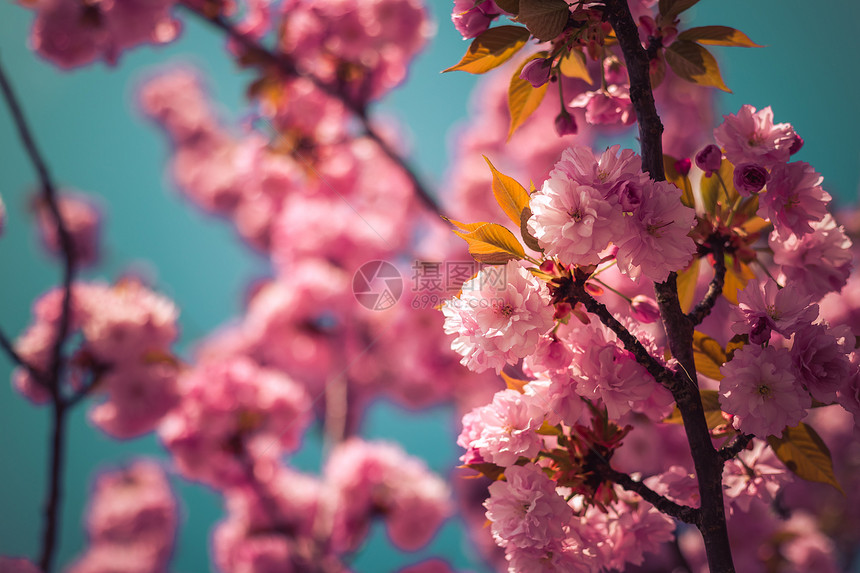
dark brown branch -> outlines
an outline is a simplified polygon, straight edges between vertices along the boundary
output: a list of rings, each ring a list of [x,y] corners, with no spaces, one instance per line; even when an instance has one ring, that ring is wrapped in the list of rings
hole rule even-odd
[[[16,351],[11,341],[4,332],[0,329],[0,347],[16,365],[27,370],[37,383],[47,387],[47,385],[44,379],[44,374],[40,372],[22,358]]]
[[[735,457],[739,453],[745,449],[752,440],[754,436],[747,434],[739,434],[733,439],[722,446],[718,452],[720,460],[723,463]]]
[[[220,16],[209,16],[204,11],[184,2],[183,6],[189,11],[219,29],[255,56],[276,68],[286,76],[307,78],[315,87],[325,94],[342,102],[345,106],[360,122],[365,136],[372,140],[387,157],[397,165],[410,180],[418,197],[425,207],[440,215],[440,208],[433,196],[421,181],[415,169],[379,134],[368,117],[365,105],[354,100],[339,86],[329,84],[318,77],[299,68],[289,54],[270,50],[255,39],[237,30],[230,21]]]
[[[598,469],[603,477],[619,485],[624,489],[635,493],[651,504],[660,511],[685,523],[697,525],[701,517],[699,509],[676,503],[657,493],[642,482],[634,480],[627,474],[615,470],[606,465]]]
[[[726,525],[722,488],[722,464],[710,438],[698,389],[692,346],[693,324],[680,308],[675,273],[671,273],[666,281],[655,285],[655,292],[670,350],[689,378],[689,383],[678,385],[673,393],[684,422],[684,426],[694,463],[702,502],[701,519],[698,526],[703,537],[711,573],[735,573]],[[624,57],[630,82],[630,96],[638,121],[643,168],[656,182],[665,180],[662,149],[662,124],[656,109],[650,78],[648,55],[639,38],[639,33],[626,0],[605,0],[605,15],[614,30]]]
[[[18,99],[4,70],[0,64],[0,89],[8,106],[23,146],[40,178],[42,197],[50,212],[59,238],[63,261],[63,273],[62,280],[64,292],[61,313],[51,352],[51,358],[46,375],[36,377],[51,394],[52,408],[52,437],[49,461],[49,480],[47,496],[44,508],[44,531],[38,566],[45,573],[50,573],[56,548],[57,534],[61,501],[61,483],[63,471],[66,407],[62,394],[61,381],[63,373],[62,350],[63,344],[69,333],[71,322],[71,310],[72,284],[75,273],[74,249],[71,237],[60,214],[56,188],[45,161],[36,144]],[[9,352],[11,345],[3,344],[4,350]],[[17,355],[13,352],[9,354],[15,360]]]
[[[711,281],[707,292],[703,298],[692,310],[687,316],[691,323],[695,326],[701,324],[705,318],[709,315],[722,292],[725,280],[726,270],[724,250],[724,239],[721,235],[716,235],[711,238],[710,244],[712,253],[714,257],[714,276]]]

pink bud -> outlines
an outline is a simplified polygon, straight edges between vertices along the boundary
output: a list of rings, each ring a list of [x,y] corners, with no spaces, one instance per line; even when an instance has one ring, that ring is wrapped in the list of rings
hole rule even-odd
[[[675,170],[681,175],[684,176],[688,175],[690,171],[692,163],[690,158],[683,158],[676,161],[674,165]]]
[[[544,58],[536,58],[526,63],[521,72],[519,77],[529,82],[535,88],[542,86],[548,82],[550,78],[552,61]]]
[[[554,320],[561,320],[568,316],[572,310],[570,304],[562,302],[555,305]]]
[[[646,323],[653,323],[660,319],[660,312],[655,300],[644,295],[636,295],[631,302],[631,309],[634,317],[641,322]]]
[[[753,163],[744,163],[737,166],[734,171],[733,180],[734,185],[740,194],[746,197],[761,190],[765,185],[769,178],[769,174],[765,168]]]
[[[717,145],[711,144],[700,151],[697,154],[695,158],[696,165],[709,176],[714,172],[720,169],[722,158],[722,151]]]
[[[578,130],[575,118],[565,110],[563,110],[555,119],[555,127],[556,131],[559,136],[572,135],[576,134]]]

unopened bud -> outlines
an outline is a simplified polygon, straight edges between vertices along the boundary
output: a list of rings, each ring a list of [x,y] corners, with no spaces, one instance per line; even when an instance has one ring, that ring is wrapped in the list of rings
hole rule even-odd
[[[681,175],[684,176],[688,175],[691,169],[692,162],[690,158],[681,158],[675,162],[674,167],[677,172]]]
[[[636,295],[631,302],[631,309],[634,317],[641,322],[646,323],[653,323],[660,319],[660,312],[655,300],[644,295]]]
[[[714,172],[719,170],[722,162],[722,151],[717,145],[711,144],[700,151],[697,154],[695,158],[696,165],[709,176]]]
[[[578,130],[575,118],[570,113],[563,109],[562,111],[555,119],[555,127],[556,131],[559,136],[572,135],[576,134]]]
[[[770,174],[762,166],[752,163],[744,163],[735,168],[733,179],[734,186],[741,195],[747,197],[761,190],[766,184]]]
[[[520,78],[529,82],[535,88],[541,87],[548,82],[550,78],[552,61],[545,58],[535,58],[525,64],[520,74]]]

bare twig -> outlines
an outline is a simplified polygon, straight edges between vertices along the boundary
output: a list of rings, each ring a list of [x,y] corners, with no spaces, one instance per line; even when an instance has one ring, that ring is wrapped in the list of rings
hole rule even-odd
[[[727,461],[735,457],[739,453],[745,449],[752,440],[754,436],[747,434],[739,434],[733,439],[722,446],[718,452],[721,462],[725,463]]]
[[[624,489],[635,493],[651,504],[660,511],[685,523],[697,525],[701,517],[700,509],[676,503],[659,494],[640,481],[633,480],[629,475],[615,470],[605,465],[599,469],[603,477],[619,485]]]
[[[710,282],[708,291],[702,299],[687,316],[694,326],[702,323],[705,318],[709,315],[722,291],[724,286],[726,271],[724,248],[724,238],[719,235],[715,235],[709,239],[711,250],[714,257],[714,276]]]

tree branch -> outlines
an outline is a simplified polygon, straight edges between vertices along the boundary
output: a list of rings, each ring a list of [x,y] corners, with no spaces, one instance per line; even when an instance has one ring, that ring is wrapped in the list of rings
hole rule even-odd
[[[23,146],[40,178],[42,196],[50,212],[58,234],[63,260],[62,284],[64,292],[56,336],[53,342],[50,361],[46,375],[38,376],[51,394],[52,406],[52,437],[49,464],[50,468],[48,490],[44,508],[44,529],[39,561],[40,569],[45,573],[50,573],[55,552],[61,500],[61,485],[64,457],[66,407],[60,384],[63,372],[62,351],[63,344],[69,333],[71,322],[72,283],[75,273],[75,263],[72,239],[60,214],[56,188],[45,161],[36,144],[18,99],[4,70],[0,64],[0,87],[11,114]],[[3,347],[13,360],[26,367],[7,340],[3,337]]]
[[[360,121],[364,135],[373,141],[384,154],[399,167],[410,180],[419,199],[429,210],[441,215],[441,210],[434,197],[424,185],[413,166],[393,148],[379,133],[374,127],[368,116],[365,106],[352,99],[341,89],[324,81],[313,74],[300,70],[290,55],[282,52],[276,52],[264,46],[255,39],[237,30],[231,22],[219,15],[209,16],[203,11],[187,3],[182,3],[185,9],[219,29],[247,50],[288,76],[308,79],[317,89],[329,96],[342,102],[349,111]]]
[[[706,294],[702,299],[687,316],[691,323],[695,326],[701,324],[710,313],[722,292],[725,280],[726,270],[724,251],[724,243],[725,239],[719,234],[714,234],[709,241],[714,258],[714,276],[709,284],[709,288]]]
[[[635,481],[627,474],[615,470],[607,465],[599,469],[603,477],[619,485],[624,489],[635,493],[651,504],[660,511],[685,523],[697,525],[701,517],[700,509],[676,503],[659,494],[640,481]]]
[[[710,438],[698,389],[692,346],[693,324],[680,308],[677,289],[677,275],[673,271],[666,281],[655,285],[655,292],[670,350],[690,379],[690,383],[678,385],[673,393],[684,422],[684,426],[694,463],[702,502],[701,519],[697,525],[703,537],[711,573],[735,573],[726,525],[722,489],[722,465]],[[657,112],[650,81],[648,53],[639,40],[639,33],[626,0],[605,0],[605,15],[614,30],[624,57],[630,82],[630,96],[638,121],[643,168],[656,181],[665,180],[662,152],[662,123]]]
[[[747,447],[753,438],[753,435],[745,434],[739,434],[720,448],[718,452],[721,463],[724,463],[733,458]]]

